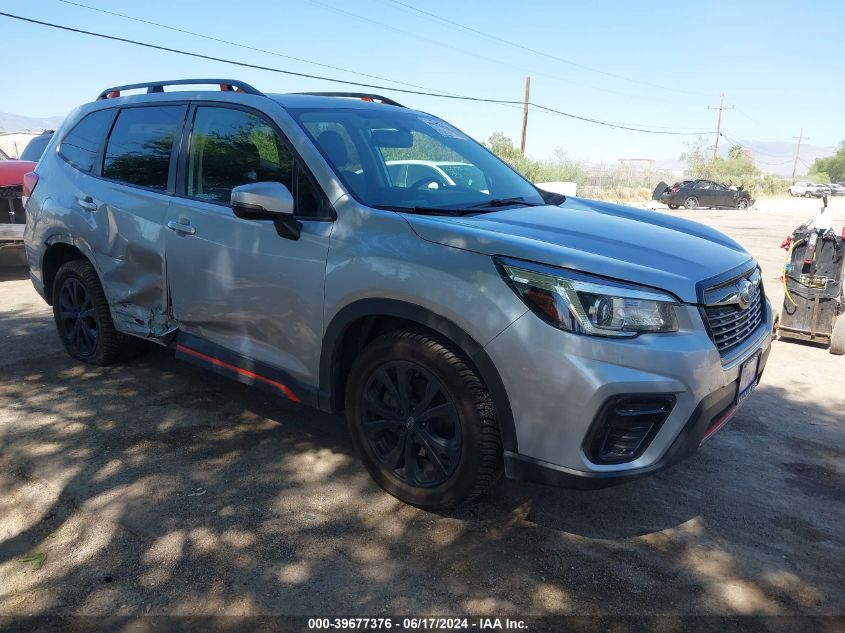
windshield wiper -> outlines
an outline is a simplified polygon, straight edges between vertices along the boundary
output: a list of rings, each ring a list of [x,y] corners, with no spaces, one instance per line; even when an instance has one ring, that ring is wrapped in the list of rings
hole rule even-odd
[[[527,201],[524,197],[513,197],[509,198],[492,199],[476,204],[464,208],[467,209],[494,208],[517,205],[530,206],[541,206],[540,204]]]

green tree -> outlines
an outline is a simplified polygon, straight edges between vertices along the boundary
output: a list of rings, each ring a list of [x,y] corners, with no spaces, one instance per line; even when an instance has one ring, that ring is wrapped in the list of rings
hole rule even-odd
[[[548,182],[557,181],[583,183],[586,177],[582,168],[569,160],[565,151],[561,147],[555,150],[553,156],[545,160],[536,160],[522,156],[520,152],[511,139],[501,132],[494,132],[483,145],[532,182]]]
[[[831,182],[838,182],[845,181],[845,141],[843,141],[837,151],[833,156],[817,159],[814,162],[810,170],[811,174],[818,175],[826,174]]]
[[[743,185],[747,186],[757,179],[760,173],[753,161],[744,155],[743,147],[735,144],[729,149],[727,158],[718,157],[712,158],[709,151],[706,140],[702,137],[698,137],[695,141],[689,144],[687,151],[683,153],[681,157],[687,164],[687,176],[694,178],[710,179],[730,184]]]

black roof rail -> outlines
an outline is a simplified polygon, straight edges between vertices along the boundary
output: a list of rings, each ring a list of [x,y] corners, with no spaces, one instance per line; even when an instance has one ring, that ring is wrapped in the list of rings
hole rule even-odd
[[[305,92],[303,93],[294,93],[298,94],[316,96],[339,97],[357,98],[361,100],[378,102],[383,104],[395,106],[404,108],[405,106],[387,97],[376,94],[352,92]]]
[[[147,88],[147,93],[159,93],[164,92],[164,86],[181,85],[196,85],[215,84],[220,86],[220,90],[225,91],[235,91],[264,96],[262,92],[242,81],[229,79],[181,79],[179,80],[149,82],[134,84],[111,87],[103,91],[98,95],[97,100],[101,100],[120,96],[121,91],[128,90]]]

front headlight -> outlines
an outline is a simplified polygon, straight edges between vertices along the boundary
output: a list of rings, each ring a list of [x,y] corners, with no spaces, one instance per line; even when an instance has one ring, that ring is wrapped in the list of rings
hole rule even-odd
[[[652,289],[595,277],[581,273],[516,260],[497,258],[497,264],[504,278],[532,311],[545,321],[560,329],[585,334],[615,337],[631,337],[644,332],[673,332],[678,330],[676,307],[678,303],[671,295]]]

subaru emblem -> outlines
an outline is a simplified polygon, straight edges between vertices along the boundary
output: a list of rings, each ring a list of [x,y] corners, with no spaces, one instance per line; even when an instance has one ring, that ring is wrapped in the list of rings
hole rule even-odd
[[[747,279],[741,279],[738,283],[738,299],[740,308],[745,309],[750,305],[753,299],[753,293],[755,286],[752,282]]]

